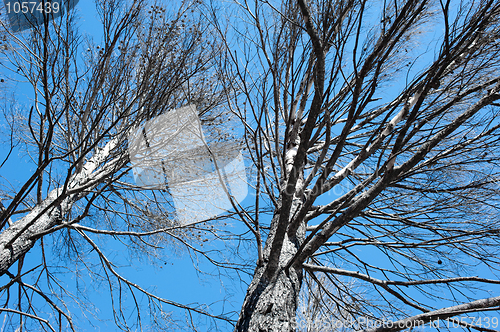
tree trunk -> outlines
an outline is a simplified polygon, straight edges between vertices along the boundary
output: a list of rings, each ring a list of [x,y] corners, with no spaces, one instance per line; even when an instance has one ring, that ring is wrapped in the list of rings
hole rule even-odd
[[[274,280],[267,280],[262,276],[265,266],[257,268],[256,273],[247,293],[243,306],[241,314],[236,327],[236,331],[240,332],[247,331],[253,331],[257,332],[264,331],[295,331],[296,327],[295,315],[302,279],[302,269],[291,268],[287,273],[281,269]]]
[[[44,212],[45,209],[57,199],[60,190],[58,189],[52,191],[44,201],[33,209],[29,214],[16,222],[0,234],[0,276],[4,275],[8,270],[19,258],[27,253],[34,245],[37,239],[36,234],[47,230],[58,224],[63,213],[69,210],[73,203],[72,199],[68,197],[58,204],[59,208],[53,207]]]
[[[38,234],[48,230],[60,223],[63,215],[70,211],[74,203],[86,195],[100,183],[104,183],[104,179],[110,174],[128,162],[127,158],[118,158],[102,166],[109,154],[118,144],[118,138],[114,138],[107,143],[102,149],[97,150],[92,158],[86,162],[81,171],[70,178],[65,192],[63,192],[63,187],[59,188],[53,189],[43,201],[32,209],[28,214],[0,233],[0,277],[9,271],[8,270],[18,259],[26,254],[35,244],[38,238]]]
[[[285,234],[281,249],[281,253],[277,270],[269,276],[266,272],[269,257],[275,253],[270,252],[275,233],[276,227],[279,217],[279,213],[275,212],[270,231],[264,250],[264,263],[257,266],[253,279],[248,289],[235,331],[239,332],[248,331],[254,332],[269,331],[283,332],[296,330],[296,313],[299,295],[302,283],[303,272],[302,267],[292,266],[288,269],[284,269],[294,256],[305,238],[305,224],[302,222],[294,238],[290,238]],[[299,199],[294,198],[291,216],[301,203]]]

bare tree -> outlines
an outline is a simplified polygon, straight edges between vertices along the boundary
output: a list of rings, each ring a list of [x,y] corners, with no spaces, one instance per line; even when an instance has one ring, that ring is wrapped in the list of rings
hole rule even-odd
[[[106,253],[101,238],[116,237],[134,252],[162,262],[165,246],[182,247],[245,281],[246,272],[251,278],[235,331],[295,331],[298,303],[303,284],[309,298],[321,293],[311,308],[330,313],[345,329],[391,331],[446,318],[465,328],[491,330],[493,326],[458,317],[462,314],[477,317],[500,308],[500,297],[488,290],[498,283],[498,180],[499,124],[496,119],[499,103],[499,4],[492,0],[464,2],[436,1],[293,0],[284,2],[242,1],[227,9],[230,25],[222,21],[224,8],[213,9],[213,17],[188,14],[200,4],[183,2],[173,12],[138,0],[124,6],[115,1],[97,1],[103,27],[103,44],[86,41],[83,60],[78,57],[84,43],[68,14],[31,30],[31,35],[15,35],[3,30],[2,52],[14,77],[24,76],[34,91],[30,103],[5,99],[3,114],[9,125],[5,138],[12,147],[25,150],[36,169],[21,186],[9,188],[4,181],[0,242],[0,273],[9,279],[2,288],[5,304],[2,309],[22,327],[31,322],[49,330],[55,327],[76,329],[66,303],[71,296],[58,282],[56,270],[47,261],[47,250],[54,248],[85,267],[94,279],[105,281],[113,300],[115,323],[124,330],[143,324],[139,302],[132,322],[120,298],[126,290],[136,302],[136,294],[146,294],[155,330],[173,323],[162,304],[175,305],[193,313],[232,323],[227,316],[169,301],[124,278]],[[241,205],[227,189],[233,211],[207,221],[179,225],[167,186],[147,190],[133,184],[128,143],[130,135],[169,110],[195,103],[203,122],[212,124],[214,140],[234,138],[217,132],[231,126],[213,120],[234,118],[243,126],[255,198],[251,205]],[[23,258],[35,245],[41,247],[41,266],[25,268]],[[228,220],[247,226],[247,232],[231,234],[216,223]],[[218,239],[226,250],[203,250],[200,240]],[[36,306],[35,297],[43,300],[53,313],[45,314]],[[212,28],[220,35],[209,41]],[[489,272],[488,276],[477,276],[476,270]],[[98,255],[94,264],[87,253]]]
[[[363,323],[350,328],[392,331],[433,321],[450,319],[460,327],[490,330],[495,326],[454,317],[460,315],[479,317],[499,309],[500,295],[487,290],[498,283],[499,181],[499,124],[497,118],[499,107],[500,4],[496,1],[432,1],[296,0],[283,2],[257,1],[237,1],[230,13],[239,13],[225,25],[214,16],[214,21],[226,43],[228,64],[223,68],[233,84],[227,102],[245,126],[246,141],[255,177],[255,214],[245,215],[255,244],[255,268],[235,331],[295,331],[299,293],[304,282],[328,290],[323,280],[339,289],[328,293],[330,312],[344,313]],[[346,286],[353,280],[365,289],[360,294]],[[266,218],[266,211],[271,210],[271,218]]]
[[[175,213],[167,186],[148,190],[136,185],[132,176],[128,140],[150,120],[180,106],[197,105],[198,114],[209,126],[207,139],[223,137],[211,133],[210,128],[224,130],[225,111],[220,108],[222,86],[212,65],[219,56],[219,48],[200,14],[198,1],[182,1],[165,7],[148,1],[98,0],[96,6],[102,28],[102,40],[96,35],[96,41],[78,31],[78,20],[74,11],[51,20],[46,17],[42,22],[21,33],[12,33],[7,22],[3,22],[1,47],[4,93],[2,108],[4,131],[1,139],[11,150],[2,158],[1,166],[12,161],[17,151],[21,151],[35,169],[20,185],[11,182],[15,179],[3,177],[1,195],[0,274],[9,278],[0,289],[2,301],[0,312],[7,315],[7,325],[13,330],[77,330],[71,308],[77,303],[92,314],[83,292],[72,294],[59,279],[61,272],[71,271],[76,278],[90,279],[107,287],[113,306],[113,317],[117,326],[125,330],[147,326],[155,330],[177,330],[175,319],[169,315],[165,305],[185,309],[189,314],[200,314],[223,322],[229,319],[222,315],[218,316],[198,305],[189,306],[163,298],[122,275],[117,262],[107,255],[105,242],[115,240],[134,256],[148,257],[155,263],[161,265],[168,260],[166,248],[175,251],[186,251],[203,256],[202,242],[225,234],[216,232],[217,219],[209,224],[196,218],[189,224],[181,224],[174,218]],[[34,247],[39,255],[39,266],[24,266],[24,257]],[[144,316],[140,299],[145,297],[149,312]],[[23,89],[25,98],[11,91],[17,85]],[[132,312],[126,307],[132,302]],[[131,302],[122,301],[127,295]]]

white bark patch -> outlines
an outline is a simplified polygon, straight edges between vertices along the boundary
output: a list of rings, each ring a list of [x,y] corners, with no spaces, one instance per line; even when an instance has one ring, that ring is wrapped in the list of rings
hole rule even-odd
[[[116,147],[118,143],[118,139],[114,138],[107,143],[102,149],[97,149],[96,153],[92,157],[83,167],[81,172],[77,174],[71,182],[77,184],[82,180],[84,180],[90,176],[101,164],[108,157],[112,150]]]
[[[387,165],[387,169],[393,169],[395,163],[396,157],[397,156],[392,156],[389,161]]]
[[[58,223],[61,216],[68,212],[72,207],[79,194],[78,190],[73,194],[68,196],[57,205],[43,212],[48,207],[63,194],[63,186],[52,190],[42,202],[34,207],[31,212],[22,218],[15,222],[0,235],[0,275],[4,274],[19,257],[29,251],[36,241],[36,234],[46,231]],[[69,182],[68,189],[74,189],[83,184],[99,183],[95,180],[103,172],[95,172],[109,156],[111,152],[118,144],[118,139],[113,139],[108,142],[104,148],[97,150],[93,157],[82,167],[82,171],[72,176]],[[107,167],[102,171],[107,173]],[[116,160],[109,163],[113,165]]]
[[[383,136],[387,136],[403,118],[408,111],[408,110],[412,108],[419,98],[421,94],[422,93],[418,92],[412,97],[409,100],[403,107],[399,113],[391,120],[382,133]]]
[[[297,146],[293,146],[293,147],[287,150],[285,154],[285,158],[286,170],[288,174],[291,170],[292,170],[295,157],[297,153],[298,149],[298,147]]]

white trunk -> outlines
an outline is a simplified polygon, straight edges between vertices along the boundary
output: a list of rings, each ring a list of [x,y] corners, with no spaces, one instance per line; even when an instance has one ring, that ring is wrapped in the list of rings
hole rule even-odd
[[[0,276],[5,274],[10,267],[23,255],[27,253],[34,245],[38,237],[35,235],[48,230],[61,222],[61,217],[70,210],[75,202],[85,196],[87,192],[98,184],[100,179],[107,175],[108,172],[111,171],[118,160],[114,160],[99,168],[116,146],[118,142],[116,138],[107,143],[103,149],[99,149],[94,155],[83,167],[81,171],[70,179],[67,190],[72,192],[72,194],[61,196],[63,194],[63,188],[58,188],[51,191],[42,203],[36,205],[28,215],[15,222],[0,234]]]

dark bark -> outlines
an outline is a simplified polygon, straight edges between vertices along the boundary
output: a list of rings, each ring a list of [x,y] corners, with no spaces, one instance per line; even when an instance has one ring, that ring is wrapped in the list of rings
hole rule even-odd
[[[249,288],[245,299],[240,317],[236,327],[236,331],[295,331],[296,322],[295,319],[295,312],[297,308],[299,294],[302,281],[302,268],[291,268],[288,270],[280,269],[274,278],[270,280],[262,276],[266,266],[260,266],[257,269],[253,280]]]
[[[268,270],[268,263],[271,256],[277,256],[278,252],[271,252],[276,230],[275,224],[279,222],[280,214],[279,208],[275,213],[271,225],[271,231],[267,239],[264,251],[264,263],[256,267],[253,279],[248,289],[235,331],[296,331],[296,313],[303,275],[303,270],[301,266],[295,266],[287,267],[305,238],[305,223],[302,221],[294,237],[289,238],[285,233],[282,243],[277,269]],[[291,217],[303,201],[295,196],[292,202]]]

